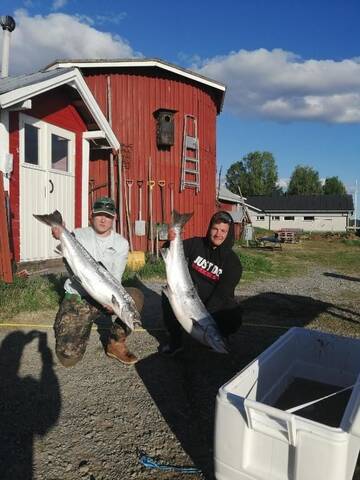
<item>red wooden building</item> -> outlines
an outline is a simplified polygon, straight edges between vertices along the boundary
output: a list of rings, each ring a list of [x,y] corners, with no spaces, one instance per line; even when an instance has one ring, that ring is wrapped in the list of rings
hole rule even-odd
[[[58,208],[70,229],[88,225],[88,171],[90,143],[97,142],[98,146],[117,150],[120,144],[78,69],[71,68],[0,79],[0,169],[5,175],[5,189],[8,194],[9,202],[8,215],[12,240],[12,249],[16,262],[28,262],[58,257],[54,251],[57,242],[52,239],[49,228],[34,219],[33,213],[49,213]]]
[[[119,160],[114,154],[113,161],[109,161],[109,151],[96,148],[96,139],[90,153],[89,176],[89,202],[100,195],[113,195],[120,207],[119,228],[127,237],[130,229],[134,250],[150,250],[150,229],[146,228],[144,236],[139,222],[140,200],[140,188],[142,197],[141,209],[142,219],[149,223],[150,215],[154,224],[169,224],[172,206],[180,212],[195,212],[186,229],[185,236],[204,234],[210,216],[216,209],[216,118],[222,107],[225,91],[224,85],[198,74],[158,60],[137,59],[133,60],[85,60],[57,61],[48,66],[47,70],[74,67],[79,68],[102,111],[107,118],[121,145]],[[118,193],[117,187],[119,183],[123,186]],[[184,163],[184,158],[191,158]]]

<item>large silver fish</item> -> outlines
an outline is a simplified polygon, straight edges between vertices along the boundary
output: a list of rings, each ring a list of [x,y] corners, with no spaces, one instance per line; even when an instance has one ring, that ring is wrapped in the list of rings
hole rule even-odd
[[[62,217],[59,211],[55,210],[52,214],[46,215],[32,215],[39,221],[53,227],[60,227],[61,231],[60,235],[61,251],[77,281],[88,294],[101,305],[111,306],[118,317],[133,331],[135,325],[140,323],[140,315],[136,308],[134,301],[121,284],[102,264],[96,261],[74,236],[64,227]]]
[[[177,319],[184,329],[194,338],[203,344],[209,346],[218,353],[227,353],[227,349],[225,343],[211,314],[207,311],[196,290],[190,275],[187,263],[185,258],[181,233],[183,227],[193,214],[180,214],[174,210],[173,215],[173,223],[172,227],[175,233],[175,239],[170,242],[170,248],[165,248],[160,251],[162,255],[166,266],[167,284],[163,291],[167,296]]]

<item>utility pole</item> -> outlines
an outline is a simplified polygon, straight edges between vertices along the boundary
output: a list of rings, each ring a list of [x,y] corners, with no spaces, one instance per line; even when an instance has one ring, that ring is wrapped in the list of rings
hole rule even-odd
[[[354,203],[354,218],[355,216],[354,222],[354,226],[355,234],[357,231],[357,178],[355,181],[355,186]]]

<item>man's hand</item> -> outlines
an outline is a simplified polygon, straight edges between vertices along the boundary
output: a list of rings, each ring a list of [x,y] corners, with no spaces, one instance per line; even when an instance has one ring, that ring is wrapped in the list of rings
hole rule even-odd
[[[108,305],[103,305],[103,307],[107,312],[108,313],[111,315],[115,313],[112,307]]]
[[[175,231],[174,228],[170,228],[168,231],[168,240],[171,241],[175,239],[176,237]]]
[[[60,235],[62,230],[61,227],[57,226],[55,226],[51,228],[51,232],[54,239],[58,240],[60,239]]]

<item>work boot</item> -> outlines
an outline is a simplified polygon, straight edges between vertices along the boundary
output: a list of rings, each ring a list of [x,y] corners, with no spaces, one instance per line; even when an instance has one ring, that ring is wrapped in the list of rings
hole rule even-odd
[[[107,345],[106,346],[106,355],[111,358],[115,359],[126,365],[131,365],[136,363],[139,359],[134,354],[129,351],[126,345],[126,337],[116,340],[110,337]]]

